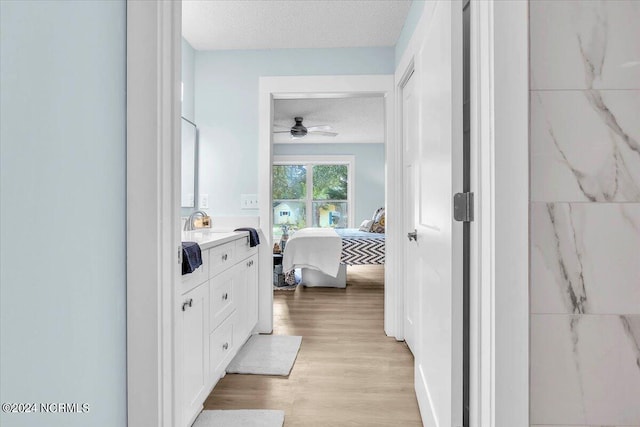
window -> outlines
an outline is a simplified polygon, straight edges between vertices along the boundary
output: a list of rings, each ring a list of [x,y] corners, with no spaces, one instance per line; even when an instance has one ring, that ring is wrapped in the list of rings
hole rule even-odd
[[[352,226],[350,211],[352,200],[354,157],[350,156],[326,156],[286,157],[275,157],[272,171],[273,233],[274,240],[279,240],[284,228],[294,231],[306,227],[322,227],[343,228]]]

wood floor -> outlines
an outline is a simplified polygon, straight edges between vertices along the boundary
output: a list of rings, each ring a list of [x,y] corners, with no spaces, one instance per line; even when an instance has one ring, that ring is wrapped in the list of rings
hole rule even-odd
[[[285,426],[422,426],[413,386],[413,357],[405,344],[385,335],[383,329],[383,268],[379,266],[353,266],[348,268],[347,289],[298,287],[295,291],[276,291],[274,297],[274,335],[299,335],[303,337],[301,348],[291,374],[287,377],[230,374],[220,380],[204,404],[205,409],[279,409],[285,411]]]

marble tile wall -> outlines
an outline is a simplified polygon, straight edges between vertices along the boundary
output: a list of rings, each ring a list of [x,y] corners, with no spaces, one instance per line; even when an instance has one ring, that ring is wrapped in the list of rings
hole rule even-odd
[[[530,424],[537,427],[640,426],[640,1],[559,0],[555,1],[530,0],[530,83],[531,273],[530,284],[531,306]]]

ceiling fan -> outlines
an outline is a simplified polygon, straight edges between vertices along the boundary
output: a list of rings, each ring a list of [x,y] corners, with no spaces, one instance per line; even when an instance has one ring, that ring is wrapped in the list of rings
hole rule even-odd
[[[325,125],[319,125],[306,127],[302,124],[303,120],[303,117],[294,117],[295,125],[290,128],[288,128],[285,126],[276,125],[276,127],[285,128],[289,130],[275,130],[274,133],[290,133],[292,139],[299,139],[304,137],[308,134],[336,137],[339,133],[334,132],[331,126]]]

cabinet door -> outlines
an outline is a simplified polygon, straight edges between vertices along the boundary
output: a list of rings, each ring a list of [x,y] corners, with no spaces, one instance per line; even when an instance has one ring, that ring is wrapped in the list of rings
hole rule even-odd
[[[202,405],[208,394],[209,360],[208,330],[209,322],[208,316],[209,290],[209,284],[206,282],[182,296],[181,307],[181,312],[182,362],[182,394],[184,425],[188,425],[201,409]]]
[[[234,292],[236,299],[237,320],[236,322],[237,326],[234,334],[235,341],[240,344],[244,342],[251,332],[257,323],[258,292],[258,275],[257,262],[258,256],[255,255],[244,260],[235,267],[239,269],[237,276],[237,280],[234,284]]]
[[[258,319],[258,255],[256,254],[249,258],[246,263],[246,295],[247,313],[246,317],[247,321],[246,330],[246,334],[250,334],[257,323]]]
[[[236,307],[236,313],[235,326],[233,336],[234,342],[240,345],[243,343],[247,335],[247,307],[246,303],[247,295],[247,291],[246,268],[247,260],[243,260],[233,268],[235,277],[234,286],[234,292]]]
[[[234,312],[210,335],[209,340],[211,387],[215,385],[224,372],[228,364],[237,351],[236,346],[237,312]]]
[[[242,274],[241,263],[217,275],[210,280],[210,328],[209,332],[212,332],[232,313],[236,306],[236,301],[243,296],[238,295],[238,283],[243,280]]]

